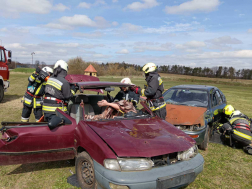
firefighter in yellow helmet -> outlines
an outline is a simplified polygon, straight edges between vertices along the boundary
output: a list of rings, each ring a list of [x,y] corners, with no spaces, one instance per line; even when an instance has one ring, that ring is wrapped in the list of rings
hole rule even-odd
[[[147,97],[147,101],[151,110],[159,117],[162,119],[165,119],[166,115],[166,104],[164,101],[162,94],[164,90],[163,82],[160,76],[157,72],[157,68],[155,64],[153,63],[148,63],[144,65],[142,69],[144,71],[147,84],[145,88],[143,89],[142,89],[139,87],[135,87],[135,92],[145,97]]]
[[[244,150],[248,153],[252,155],[252,136],[251,131],[250,122],[249,118],[238,110],[235,110],[232,105],[228,105],[224,107],[223,112],[224,113],[227,120],[227,122],[222,125],[219,129],[220,133],[222,133],[222,137],[225,143],[228,143],[230,146],[235,147],[243,147]]]

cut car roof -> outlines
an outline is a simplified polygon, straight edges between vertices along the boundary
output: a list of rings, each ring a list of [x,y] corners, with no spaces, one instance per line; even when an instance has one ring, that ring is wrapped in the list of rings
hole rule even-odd
[[[94,81],[89,81],[87,82],[78,82],[78,85],[83,89],[104,89],[108,87],[128,87],[132,85],[118,82],[110,82]]]

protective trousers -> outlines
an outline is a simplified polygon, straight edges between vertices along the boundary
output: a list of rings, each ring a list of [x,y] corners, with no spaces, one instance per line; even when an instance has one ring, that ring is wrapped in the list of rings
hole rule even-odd
[[[33,109],[33,107],[26,106],[24,103],[22,113],[21,122],[29,122],[29,119],[32,112],[32,108],[33,110],[36,121],[40,121],[38,120],[43,116],[42,109],[43,108],[37,108]]]
[[[165,120],[166,116],[166,107],[164,107],[160,109],[152,112],[154,113],[154,114],[164,120]]]

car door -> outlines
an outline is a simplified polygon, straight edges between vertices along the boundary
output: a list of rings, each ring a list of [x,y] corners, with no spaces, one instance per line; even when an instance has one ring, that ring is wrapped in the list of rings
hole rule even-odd
[[[221,114],[219,113],[223,111],[222,110],[225,106],[226,105],[222,98],[220,91],[217,89],[212,89],[210,92],[211,106],[211,110],[213,114],[213,122],[219,121],[221,118]]]
[[[16,126],[7,126],[5,131],[3,131],[2,139],[0,139],[0,165],[22,164],[29,163],[41,162],[63,160],[69,159],[73,159],[75,155],[74,144],[74,133],[76,126],[75,120],[68,115],[61,111],[57,110],[58,115],[66,120],[65,125],[60,126],[51,130],[45,123],[40,125],[36,124],[31,124]]]

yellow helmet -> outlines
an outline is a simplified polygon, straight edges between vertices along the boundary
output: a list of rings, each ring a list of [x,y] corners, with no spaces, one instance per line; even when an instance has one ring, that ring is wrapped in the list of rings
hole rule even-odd
[[[223,111],[225,114],[226,115],[230,116],[234,111],[234,109],[232,105],[226,105],[223,110]]]
[[[148,63],[144,65],[142,69],[146,74],[150,72],[152,72],[156,70],[156,65],[153,63]]]

